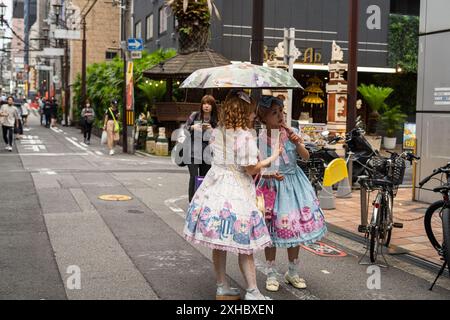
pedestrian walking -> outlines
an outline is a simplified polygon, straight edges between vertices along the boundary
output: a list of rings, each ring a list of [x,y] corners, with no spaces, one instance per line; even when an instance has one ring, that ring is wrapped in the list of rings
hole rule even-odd
[[[45,99],[44,102],[43,108],[43,112],[45,120],[45,127],[48,128],[50,127],[51,116],[52,112],[52,104],[51,100],[49,100]]]
[[[5,149],[11,152],[13,148],[12,149],[14,134],[14,127],[18,124],[19,118],[19,114],[18,116],[17,110],[14,105],[14,99],[11,95],[7,100],[7,104],[2,105],[0,109],[0,118],[2,126],[3,136],[4,141],[6,145]]]
[[[191,201],[195,192],[195,180],[197,176],[205,176],[211,167],[211,158],[204,152],[208,146],[212,131],[212,129],[216,128],[218,123],[217,110],[216,103],[214,97],[210,95],[205,95],[202,99],[200,105],[200,110],[192,113],[187,120],[184,128],[189,131],[191,140],[190,149],[191,156],[190,163],[187,164],[190,176],[189,185],[189,202]],[[201,146],[201,149],[196,145]]]
[[[232,91],[227,97],[222,107],[219,118],[220,127],[214,129],[210,140],[213,156],[212,166],[193,198],[188,209],[184,230],[185,238],[191,242],[204,245],[214,250],[212,254],[217,283],[216,299],[225,300],[236,300],[240,298],[240,293],[238,289],[230,288],[226,278],[226,256],[228,251],[237,253],[240,269],[247,283],[245,300],[264,300],[269,298],[262,295],[257,287],[256,278],[256,272],[253,255],[254,251],[259,250],[271,245],[270,237],[263,217],[256,205],[255,186],[251,175],[257,174],[263,167],[267,166],[279,156],[276,152],[269,158],[259,162],[256,136],[250,129],[255,116],[255,105],[244,91]]]
[[[118,121],[120,114],[118,108],[118,100],[112,100],[110,108],[106,112],[104,118],[104,125],[103,130],[106,130],[107,134],[107,142],[109,150],[109,155],[114,155],[114,147],[116,142],[120,140],[119,131],[119,125]]]
[[[51,127],[56,127],[57,117],[58,104],[56,99],[54,95],[51,99],[50,107],[50,111]]]
[[[23,127],[28,127],[28,123],[27,123],[30,110],[30,106],[28,102],[24,96],[23,102],[21,106],[22,116],[22,121]]]
[[[92,128],[95,118],[95,112],[91,104],[89,99],[86,99],[85,105],[81,112],[81,117],[83,120],[83,125],[84,143],[89,145],[90,143],[91,134]]]
[[[266,219],[273,246],[265,249],[267,271],[266,290],[271,291],[278,291],[279,285],[275,268],[276,248],[287,248],[289,263],[288,270],[284,275],[284,280],[295,288],[302,289],[307,287],[305,280],[298,275],[298,265],[299,245],[317,242],[324,236],[327,230],[323,213],[319,206],[319,202],[309,181],[297,163],[298,156],[308,160],[309,154],[305,147],[303,139],[299,135],[298,129],[291,129],[285,125],[282,100],[272,96],[261,96],[258,107],[258,116],[262,123],[266,125],[266,130],[261,131],[259,140],[260,144],[259,148],[261,157],[271,156],[273,146],[279,141],[283,147],[284,151],[280,157],[278,170],[275,174],[271,173],[262,176],[257,186],[270,186],[276,193],[272,214]],[[271,136],[275,132],[279,132],[278,136]]]

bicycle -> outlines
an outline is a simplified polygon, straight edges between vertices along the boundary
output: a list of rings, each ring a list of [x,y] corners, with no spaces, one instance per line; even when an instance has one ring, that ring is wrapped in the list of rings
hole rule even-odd
[[[366,171],[371,176],[359,176],[358,181],[361,187],[366,189],[367,193],[367,199],[370,199],[370,193],[377,190],[378,192],[373,203],[373,209],[371,219],[369,225],[358,225],[358,231],[365,234],[365,237],[368,244],[366,252],[361,259],[369,252],[371,263],[375,263],[380,251],[384,258],[382,247],[388,247],[390,243],[393,228],[403,228],[403,224],[394,222],[393,212],[394,202],[399,186],[403,181],[406,166],[405,160],[410,162],[421,159],[410,152],[404,152],[400,155],[394,152],[388,152],[391,156],[388,158],[377,156],[370,159],[365,167]],[[361,208],[361,210],[368,210],[368,208]]]
[[[425,231],[428,238],[440,257],[444,262],[435,280],[430,288],[432,290],[438,279],[443,273],[447,265],[450,273],[450,201],[449,197],[450,191],[450,161],[447,165],[434,170],[433,173],[419,182],[419,188],[442,194],[443,200],[436,201],[429,206],[425,213],[424,222]],[[436,235],[437,231],[433,231],[433,218],[438,216],[442,223],[442,230],[443,234],[442,238],[442,242],[438,241]],[[422,187],[432,179],[435,179],[441,182],[441,186],[431,189],[426,189]],[[437,174],[441,174],[441,179],[434,178]],[[446,184],[442,179],[444,174],[446,178]]]

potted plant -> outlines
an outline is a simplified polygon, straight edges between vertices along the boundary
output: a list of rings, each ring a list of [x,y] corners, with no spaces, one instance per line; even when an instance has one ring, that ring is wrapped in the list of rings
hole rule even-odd
[[[383,144],[386,149],[395,149],[396,143],[396,133],[402,129],[402,124],[406,121],[407,115],[401,112],[400,106],[397,106],[385,111],[381,116],[382,125],[386,133],[385,137],[383,139]]]
[[[372,111],[369,116],[368,127],[368,134],[374,134],[376,133],[378,121],[380,120],[380,113],[384,111],[387,107],[384,101],[391,95],[394,90],[388,87],[379,87],[372,85],[374,84],[368,86],[362,83],[358,88],[359,93],[361,94],[363,98],[369,106]]]
[[[208,47],[209,37],[209,30],[211,22],[211,18],[213,11],[219,19],[220,17],[219,13],[216,7],[213,0],[166,0],[167,4],[172,10],[178,22],[178,31],[179,35],[178,39],[179,43],[179,53],[184,54],[196,51],[203,51]]]

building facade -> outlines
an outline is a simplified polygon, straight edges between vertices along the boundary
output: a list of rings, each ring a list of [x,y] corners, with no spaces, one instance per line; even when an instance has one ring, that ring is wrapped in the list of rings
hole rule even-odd
[[[120,37],[121,33],[120,26],[120,9],[116,6],[112,6],[110,2],[98,1],[89,14],[86,19],[87,27],[87,65],[101,62],[109,60],[113,58],[118,54],[120,55]],[[82,42],[78,40],[72,40],[69,47],[70,53],[70,86],[74,83],[81,72],[82,62]],[[85,0],[72,0],[72,5],[82,12],[84,7],[91,1]],[[73,92],[72,97],[71,101],[73,101]]]
[[[348,50],[348,0],[327,0],[323,1],[307,0],[265,0],[265,41],[268,51],[273,50],[279,42],[283,41],[283,28],[295,27],[296,31],[296,45],[303,54],[297,62],[326,64],[330,61],[331,47],[333,40],[342,47],[344,51]],[[383,0],[361,0],[358,56],[359,66],[388,68],[388,41],[389,13],[395,13],[414,14],[414,10],[418,7],[419,1]],[[210,47],[232,61],[250,61],[250,50],[252,11],[252,0],[215,0],[221,16],[221,20],[214,18],[212,22]],[[169,9],[165,8],[165,0],[134,0],[133,21],[134,36],[144,39],[146,50],[153,51],[159,48],[177,48],[176,22]]]
[[[446,0],[422,0],[421,7],[419,50],[418,88],[417,107],[417,128],[418,154],[422,157],[418,165],[417,182],[431,174],[433,170],[450,162],[450,64],[449,60],[450,54],[450,21],[447,14],[450,10],[450,2]],[[417,199],[429,202],[443,198],[439,194],[435,194],[429,191],[417,190]],[[437,181],[431,181],[428,187],[437,186]]]

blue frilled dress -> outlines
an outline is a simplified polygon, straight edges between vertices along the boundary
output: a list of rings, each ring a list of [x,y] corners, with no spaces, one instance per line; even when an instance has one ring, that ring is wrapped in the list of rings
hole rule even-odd
[[[297,164],[297,160],[299,156],[296,150],[296,146],[287,138],[286,132],[282,128],[281,133],[281,140],[284,146],[284,151],[281,157],[280,155],[278,167],[269,169],[274,169],[284,176],[284,180],[280,181],[273,179],[261,179],[258,185],[267,184],[273,186],[277,191],[274,207],[274,213],[271,220],[266,223],[268,227],[274,247],[287,248],[293,247],[303,244],[309,244],[320,240],[325,235],[327,230],[323,213],[319,205],[319,201],[309,180]],[[265,129],[260,134],[259,144],[260,152],[263,159],[271,155],[271,146],[275,146],[272,139],[268,138]],[[293,130],[298,134],[298,130]]]

